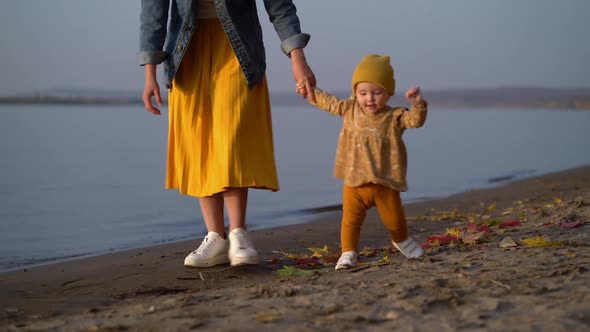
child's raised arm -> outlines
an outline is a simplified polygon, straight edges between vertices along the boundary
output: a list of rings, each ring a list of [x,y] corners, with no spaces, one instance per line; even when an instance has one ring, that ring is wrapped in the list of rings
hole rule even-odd
[[[406,99],[410,102],[411,106],[411,112],[403,112],[401,119],[401,126],[405,128],[418,128],[424,125],[427,115],[427,104],[422,95],[421,91],[419,87],[414,87],[409,89],[406,93]]]

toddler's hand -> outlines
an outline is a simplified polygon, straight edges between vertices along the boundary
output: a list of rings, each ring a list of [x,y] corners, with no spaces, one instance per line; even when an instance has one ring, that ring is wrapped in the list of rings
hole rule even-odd
[[[424,105],[424,100],[421,91],[419,87],[411,87],[406,93],[406,97],[412,106]]]

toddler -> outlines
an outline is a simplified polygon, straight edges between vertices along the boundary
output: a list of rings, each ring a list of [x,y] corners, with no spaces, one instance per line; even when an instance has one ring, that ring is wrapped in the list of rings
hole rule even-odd
[[[313,105],[332,114],[343,117],[343,125],[340,133],[335,163],[334,176],[344,179],[343,194],[343,214],[341,228],[341,237],[342,253],[336,265],[336,270],[356,267],[360,233],[368,209],[376,205],[383,223],[389,231],[392,243],[406,258],[416,258],[423,255],[423,251],[416,241],[408,236],[408,229],[400,197],[400,191],[407,191],[406,177],[407,155],[402,136],[406,128],[419,128],[425,123],[427,112],[427,104],[417,86],[406,91],[406,97],[411,105],[411,111],[403,107],[391,107],[386,104],[395,91],[394,71],[389,61],[389,57],[372,54],[364,57],[355,70],[352,77],[352,88],[353,96],[349,99],[341,100],[317,88],[315,90],[316,101]],[[306,88],[298,84],[297,93]]]

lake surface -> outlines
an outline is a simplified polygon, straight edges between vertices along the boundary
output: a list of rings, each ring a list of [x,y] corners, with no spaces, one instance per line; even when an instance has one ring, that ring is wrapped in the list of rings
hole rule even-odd
[[[151,116],[139,106],[22,106],[0,105],[0,271],[71,258],[180,240],[203,235],[205,231],[196,199],[163,189],[167,132],[166,111],[162,117]],[[409,156],[408,179],[410,190],[402,195],[405,202],[444,196],[470,189],[490,186],[489,178],[521,178],[590,164],[590,112],[539,110],[465,110],[431,109],[425,127],[406,131],[404,136]],[[341,120],[306,105],[298,107],[274,106],[273,111],[275,150],[281,190],[275,193],[252,189],[248,209],[249,228],[262,228],[309,221],[312,216],[303,210],[340,204],[341,181],[331,175]]]

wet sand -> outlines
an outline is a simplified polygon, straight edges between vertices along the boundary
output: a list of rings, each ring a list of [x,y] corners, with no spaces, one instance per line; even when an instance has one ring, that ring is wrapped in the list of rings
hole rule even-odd
[[[390,248],[385,230],[374,208],[369,214],[361,234],[361,247],[366,247],[355,270],[333,271],[339,252],[339,212],[325,213],[311,223],[252,231],[251,235],[263,261],[257,266],[239,267],[219,266],[207,269],[189,269],[182,266],[183,258],[200,243],[200,239],[121,252],[0,274],[0,330],[151,330],[184,331],[194,329],[233,331],[305,331],[310,330],[437,331],[588,331],[590,327],[590,166],[527,179],[495,188],[470,191],[446,198],[406,205],[411,235],[426,248],[427,254],[418,260],[408,260]]]

